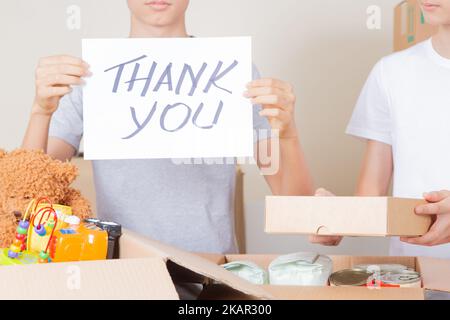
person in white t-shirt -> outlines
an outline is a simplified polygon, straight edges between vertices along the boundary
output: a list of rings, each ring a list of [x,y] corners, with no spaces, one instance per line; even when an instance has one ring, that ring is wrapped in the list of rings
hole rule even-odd
[[[392,177],[394,186],[393,195],[397,197],[417,198],[422,196],[430,203],[416,208],[416,214],[432,215],[435,221],[428,233],[421,237],[411,238],[391,239],[391,255],[426,256],[442,258],[450,258],[450,25],[450,0],[419,0],[421,6],[428,23],[439,26],[439,32],[430,39],[402,52],[396,53],[382,59],[374,67],[363,89],[347,129],[347,133],[367,140],[367,147],[357,189],[357,196],[386,196]],[[342,238],[313,236],[309,241],[326,245],[338,245]],[[318,189],[317,196],[325,196],[331,194],[323,189]]]

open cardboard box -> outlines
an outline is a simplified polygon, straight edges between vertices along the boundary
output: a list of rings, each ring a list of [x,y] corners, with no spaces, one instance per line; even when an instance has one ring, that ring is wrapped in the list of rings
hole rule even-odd
[[[121,250],[123,258],[135,258],[145,256],[160,256],[166,263],[168,272],[175,283],[192,282],[203,283],[205,288],[200,299],[292,299],[296,300],[327,299],[405,299],[424,300],[426,289],[439,291],[450,292],[450,260],[445,260],[426,258],[402,257],[368,257],[330,256],[333,261],[335,271],[350,268],[355,265],[369,263],[400,263],[421,272],[423,281],[422,288],[385,288],[371,289],[359,287],[325,287],[273,286],[269,285],[263,286],[254,285],[223,269],[220,265],[227,262],[242,260],[251,261],[267,269],[268,264],[278,256],[274,255],[240,255],[192,254],[142,237],[128,232],[121,240]]]
[[[310,234],[356,236],[421,236],[429,230],[432,221],[430,216],[417,216],[414,211],[415,207],[426,202],[424,200],[383,197],[331,197],[267,196],[266,201],[266,213],[265,232],[275,234]]]
[[[121,259],[117,260],[61,263],[21,266],[8,266],[0,267],[0,282],[2,286],[0,293],[0,299],[179,299],[174,283],[202,283],[205,289],[200,298],[205,299],[385,299],[424,299],[424,289],[450,291],[450,260],[443,260],[424,258],[392,257],[364,257],[332,256],[335,271],[362,263],[402,263],[421,272],[423,279],[423,288],[385,288],[379,289],[331,287],[308,287],[258,286],[247,282],[222,268],[219,264],[235,260],[250,260],[264,267],[277,256],[271,255],[209,255],[193,254],[156,242],[126,231],[120,241]]]

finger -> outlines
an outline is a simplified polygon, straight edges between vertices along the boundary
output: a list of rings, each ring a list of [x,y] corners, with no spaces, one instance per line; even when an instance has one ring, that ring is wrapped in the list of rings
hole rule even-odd
[[[288,83],[284,81],[276,79],[270,78],[261,78],[263,79],[258,79],[251,82],[247,85],[247,88],[262,87],[275,87],[281,89],[285,91],[292,92],[293,90],[292,86]]]
[[[430,202],[439,202],[449,197],[450,197],[450,191],[446,190],[441,190],[443,191],[437,191],[426,193],[424,193],[424,199]]]
[[[280,95],[270,95],[258,96],[251,99],[252,104],[257,105],[269,105],[276,106],[284,108],[286,108],[291,105],[294,101],[294,100],[293,96],[284,94]]]
[[[423,205],[421,205],[415,208],[415,213],[421,215],[434,215],[448,213],[450,210],[449,206],[446,202],[442,201],[441,202],[435,203],[431,203]]]
[[[276,126],[280,125],[280,130],[282,125],[287,123],[291,120],[291,116],[290,115],[287,111],[277,108],[265,108],[259,112],[259,115],[263,117],[267,117],[270,123],[271,122]],[[278,121],[275,124],[274,121]]]
[[[66,86],[73,85],[80,85],[84,84],[84,80],[79,77],[59,74],[52,74],[54,75],[49,75],[47,76],[38,83],[41,85],[51,86],[60,85]]]
[[[89,68],[73,65],[67,64],[65,65],[58,65],[42,66],[37,68],[36,71],[36,77],[39,78],[45,77],[46,75],[53,74],[62,74],[81,77],[83,76],[87,76],[91,75],[91,74],[88,69]]]
[[[63,86],[61,87],[45,87],[41,89],[38,89],[38,95],[42,98],[44,98],[61,97],[71,92],[72,88],[68,86]]]
[[[435,228],[431,228],[430,231],[421,237],[409,238],[401,238],[402,241],[405,242],[409,244],[425,246],[431,246],[436,245],[439,239],[439,232]]]
[[[244,91],[244,96],[248,98],[254,98],[258,96],[275,95],[280,95],[285,94],[287,93],[283,90],[279,88],[275,87],[252,87],[254,88],[249,88],[245,93]]]
[[[40,59],[39,64],[41,66],[55,65],[64,64],[68,64],[80,66],[89,67],[89,66],[86,62],[79,58],[67,55],[60,55],[58,56],[54,56],[42,58]]]
[[[309,236],[309,240],[311,243],[318,244],[322,244],[327,245],[325,244],[331,245],[335,245],[339,243],[342,239],[342,237],[338,236],[323,236],[311,235]]]
[[[315,195],[316,196],[320,197],[331,196],[335,196],[334,194],[327,190],[323,188],[320,188],[316,190]]]

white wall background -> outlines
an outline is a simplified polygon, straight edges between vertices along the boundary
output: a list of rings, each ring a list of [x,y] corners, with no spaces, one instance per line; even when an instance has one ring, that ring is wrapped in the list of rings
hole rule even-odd
[[[192,0],[188,16],[188,27],[191,34],[198,36],[227,36],[250,35],[254,41],[254,60],[263,75],[281,78],[294,83],[298,97],[297,121],[303,143],[317,186],[325,186],[340,195],[349,195],[353,192],[359,168],[363,144],[344,135],[344,130],[360,90],[373,64],[381,57],[392,52],[393,9],[399,0],[324,0],[320,1],[294,0]],[[0,54],[0,91],[2,113],[0,119],[0,146],[6,149],[19,147],[25,129],[34,92],[34,69],[39,57],[61,53],[80,55],[80,39],[84,37],[127,37],[129,28],[129,18],[125,0],[15,0],[2,2],[2,18],[0,22],[0,36],[2,43]],[[346,239],[340,247],[331,249],[308,245],[303,236],[266,236],[263,231],[263,197],[270,192],[255,167],[246,167],[245,188],[247,231],[247,247],[249,252],[280,253],[308,250],[330,253],[387,254],[387,239]],[[381,7],[382,21],[381,30],[370,30],[366,27],[367,9],[371,4]],[[70,30],[66,27],[67,7],[74,4],[81,8],[82,25],[80,30]]]

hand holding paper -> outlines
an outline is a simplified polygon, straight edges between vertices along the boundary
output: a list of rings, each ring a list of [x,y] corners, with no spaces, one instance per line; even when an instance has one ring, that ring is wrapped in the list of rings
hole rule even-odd
[[[450,242],[450,191],[446,190],[423,194],[424,198],[430,203],[416,207],[416,214],[421,215],[431,215],[435,216],[435,221],[428,233],[421,237],[413,238],[402,238],[401,240],[410,244],[428,246],[435,246],[448,243]]]
[[[88,64],[78,58],[65,55],[59,55],[40,59],[38,67],[36,69],[36,94],[32,112],[34,114],[39,114],[50,115],[57,110],[60,98],[72,91],[71,86],[76,85],[80,85],[85,82],[81,78],[89,75]]]
[[[265,78],[267,79],[260,79],[250,82],[247,86],[248,90],[244,93],[244,97],[251,98],[252,104],[261,104],[263,109],[260,113],[261,116],[267,117],[271,125],[272,129],[279,130],[279,138],[293,138],[297,137],[297,132],[295,124],[295,106],[296,98],[293,91],[293,87],[289,83],[275,79]]]

